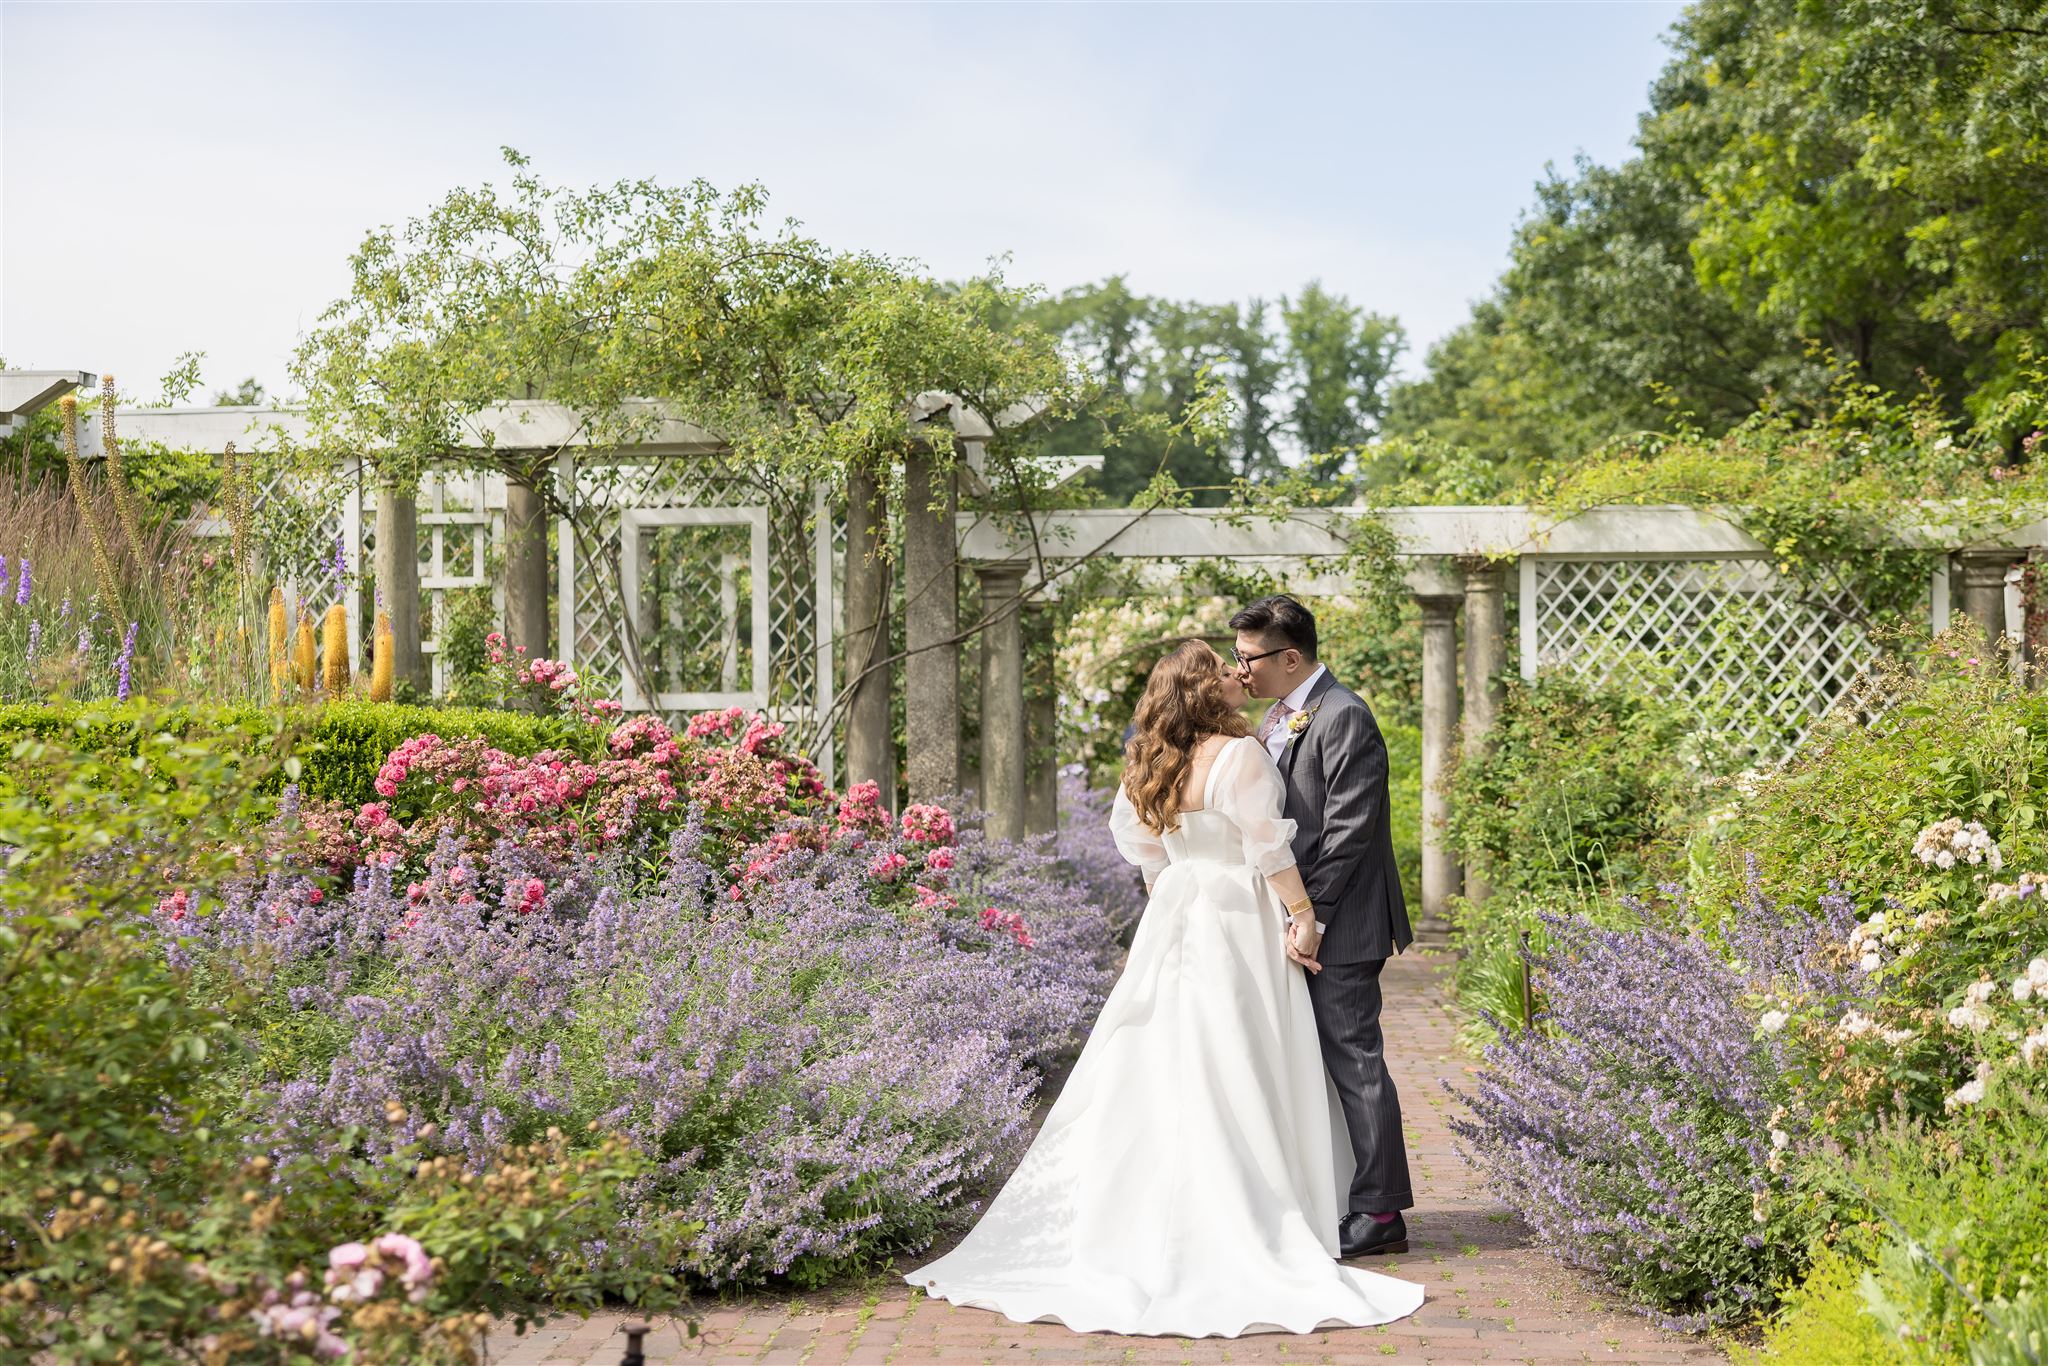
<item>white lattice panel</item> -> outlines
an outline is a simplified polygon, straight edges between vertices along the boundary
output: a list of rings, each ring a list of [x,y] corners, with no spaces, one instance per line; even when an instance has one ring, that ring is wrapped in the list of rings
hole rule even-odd
[[[577,464],[571,471],[580,527],[560,578],[572,599],[565,620],[575,665],[588,676],[620,680],[620,694],[704,696],[728,690],[728,677],[756,704],[786,720],[801,722],[832,700],[829,677],[818,667],[832,636],[820,633],[821,611],[830,613],[829,580],[819,581],[818,499],[808,489],[787,487],[724,461],[703,459]],[[767,568],[763,577],[750,549],[733,560],[722,554],[701,561],[680,542],[657,547],[650,573],[650,542],[644,533],[634,534],[631,596],[656,598],[627,606],[626,526],[628,514],[683,509],[709,514],[751,508],[766,510]],[[629,687],[624,621],[629,610],[643,623],[640,668],[649,687]],[[716,680],[695,678],[700,660],[713,662]],[[765,576],[765,621],[755,600]]]
[[[1807,593],[1755,559],[1681,560],[1554,560],[1524,559],[1524,672],[1567,667],[1597,681],[1628,676],[1697,709],[1705,723],[1770,760],[1794,750],[1817,720],[1863,671],[1877,652],[1863,629],[1858,601],[1843,588]]]

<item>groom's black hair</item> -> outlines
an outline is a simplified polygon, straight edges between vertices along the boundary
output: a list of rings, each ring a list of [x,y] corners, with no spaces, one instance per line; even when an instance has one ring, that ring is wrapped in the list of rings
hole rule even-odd
[[[1233,630],[1259,634],[1283,648],[1297,648],[1307,660],[1316,661],[1318,642],[1316,623],[1312,613],[1298,601],[1285,595],[1274,595],[1256,601],[1244,607],[1231,617],[1228,624]]]

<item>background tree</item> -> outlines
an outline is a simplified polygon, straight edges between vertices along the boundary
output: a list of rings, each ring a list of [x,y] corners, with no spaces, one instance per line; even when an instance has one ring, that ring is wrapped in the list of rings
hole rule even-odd
[[[1679,413],[1719,433],[1765,406],[1822,402],[1832,365],[1898,393],[1933,382],[1951,413],[1985,418],[2020,379],[2048,324],[2048,290],[2033,263],[2048,246],[2048,10],[2040,1],[1808,4],[1793,0],[1700,0],[1674,27],[1674,57],[1655,83],[1636,138],[1639,154],[1613,169],[1580,162],[1571,176],[1550,176],[1514,236],[1509,269],[1470,321],[1431,348],[1427,375],[1395,390],[1387,430],[1402,436],[1424,431],[1490,452],[1528,452],[1522,463],[1545,464],[1615,435],[1665,426]]]
[[[1385,410],[1386,389],[1406,337],[1395,319],[1363,310],[1312,281],[1293,300],[1282,300],[1281,314],[1286,336],[1292,401],[1290,423],[1302,454],[1319,455],[1356,451],[1377,433]]]
[[[1163,471],[1197,504],[1224,504],[1238,478],[1271,479],[1305,453],[1352,452],[1363,446],[1379,430],[1403,337],[1395,320],[1366,310],[1313,282],[1277,308],[1263,299],[1221,304],[1160,299],[1133,294],[1122,276],[1043,299],[1019,317],[1058,339],[1092,380],[1092,398],[1044,438],[1050,454],[1105,456],[1098,487],[1109,502],[1125,504]],[[1171,436],[1205,392],[1204,376],[1226,394],[1233,410],[1224,441],[1194,444]]]

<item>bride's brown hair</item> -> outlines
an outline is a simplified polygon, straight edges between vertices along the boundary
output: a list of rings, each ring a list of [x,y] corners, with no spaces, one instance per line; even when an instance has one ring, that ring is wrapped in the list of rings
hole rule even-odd
[[[1244,736],[1251,733],[1248,723],[1223,697],[1224,668],[1214,651],[1201,640],[1187,639],[1155,664],[1135,713],[1135,734],[1126,748],[1125,790],[1140,820],[1149,828],[1160,833],[1178,829],[1182,792],[1198,742],[1207,735]]]

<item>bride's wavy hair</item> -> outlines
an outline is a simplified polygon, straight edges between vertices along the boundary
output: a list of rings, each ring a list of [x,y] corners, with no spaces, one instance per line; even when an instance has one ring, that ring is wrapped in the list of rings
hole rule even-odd
[[[1135,712],[1135,734],[1126,748],[1125,790],[1140,820],[1149,828],[1160,833],[1179,829],[1182,792],[1198,742],[1207,735],[1244,736],[1252,732],[1242,715],[1223,698],[1224,668],[1216,653],[1203,641],[1188,638],[1155,664]]]

